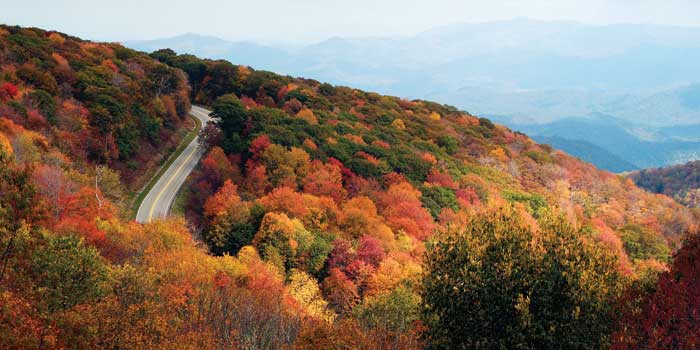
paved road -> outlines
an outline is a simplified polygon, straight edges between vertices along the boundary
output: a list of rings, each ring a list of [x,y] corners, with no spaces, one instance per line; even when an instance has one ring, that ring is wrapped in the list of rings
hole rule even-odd
[[[141,223],[146,223],[158,218],[162,218],[168,216],[176,195],[188,176],[195,167],[202,156],[203,151],[199,145],[197,135],[163,174],[145,197],[138,210],[136,220]],[[190,114],[199,119],[202,123],[203,128],[211,118],[209,117],[210,111],[193,105]]]

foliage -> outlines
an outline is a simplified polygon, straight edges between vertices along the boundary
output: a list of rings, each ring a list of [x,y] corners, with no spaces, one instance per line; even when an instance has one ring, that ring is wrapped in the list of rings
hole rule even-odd
[[[223,148],[213,163],[209,157],[195,176],[189,219],[202,223],[206,233],[209,222],[197,209],[222,186],[220,171],[237,184],[241,202],[260,204],[261,210],[253,244],[264,260],[286,277],[298,270],[317,278],[324,298],[346,326],[363,331],[385,346],[397,339],[410,340],[424,324],[415,323],[397,333],[384,327],[370,327],[353,311],[376,297],[406,286],[419,288],[425,242],[431,242],[436,231],[452,231],[470,222],[470,217],[493,208],[506,208],[522,218],[521,225],[533,242],[517,241],[532,281],[547,281],[545,290],[567,305],[552,305],[530,285],[513,277],[497,285],[528,286],[528,297],[547,306],[533,306],[532,319],[523,332],[510,340],[532,347],[534,342],[550,344],[561,334],[583,341],[578,346],[604,346],[610,334],[604,330],[610,323],[606,311],[620,287],[618,272],[637,280],[653,269],[663,269],[666,252],[680,237],[678,233],[693,226],[696,215],[662,197],[649,195],[623,178],[605,172],[489,121],[450,107],[419,100],[407,101],[344,87],[335,87],[307,79],[287,77],[221,61],[198,60],[192,56],[162,51],[153,54],[169,65],[187,70],[187,65],[201,67],[190,75],[195,100],[206,104],[227,99],[226,115],[232,116],[223,137],[213,138],[212,149]],[[336,325],[304,327],[303,334],[325,334],[336,341]],[[516,323],[513,309],[527,302],[514,294],[510,309],[503,306],[501,320]],[[556,228],[548,217],[561,215],[574,228]],[[574,278],[577,270],[591,271],[591,281]],[[557,229],[571,239],[563,243],[552,237]],[[545,253],[547,244],[570,248]],[[639,258],[628,256],[636,243],[640,248]],[[566,324],[551,331],[547,322]],[[584,328],[593,336],[583,340]],[[243,220],[256,226],[254,218]]]
[[[329,322],[333,322],[334,314],[327,309],[327,302],[322,298],[319,287],[315,279],[304,272],[295,270],[291,273],[289,287],[291,296],[299,303],[308,314],[314,317]]]
[[[37,290],[50,311],[55,311],[69,308],[81,303],[92,302],[105,294],[105,287],[108,271],[98,252],[94,247],[86,246],[82,240],[74,235],[62,237],[48,237],[46,246],[35,250],[31,258],[31,270],[38,282],[36,286]]]
[[[243,150],[244,145],[240,135],[243,131],[247,120],[247,116],[245,112],[244,107],[240,100],[234,94],[228,94],[218,98],[213,104],[212,113],[212,117],[217,119],[217,123],[223,134],[223,143],[224,149],[230,153],[237,153]]]
[[[426,257],[426,274],[423,281],[424,316],[429,328],[426,335],[434,348],[498,348],[521,349],[557,348],[576,349],[599,348],[607,344],[611,306],[620,289],[620,277],[616,271],[614,258],[598,250],[570,226],[558,220],[549,221],[535,234],[514,213],[496,212],[480,215],[470,220],[463,229],[444,233],[429,247]]]
[[[692,161],[685,164],[663,168],[651,169],[646,169],[631,173],[629,176],[638,186],[654,193],[658,193],[667,195],[675,199],[684,205],[691,207],[696,207],[700,206],[700,196],[697,196],[700,185],[700,161]]]
[[[638,283],[627,291],[620,302],[615,330],[612,336],[612,349],[686,349],[697,348],[700,344],[700,313],[700,272],[698,268],[700,259],[700,235],[690,234],[681,249],[675,254],[673,263],[669,271],[663,272],[658,278],[658,283],[653,280],[643,283]]]
[[[440,186],[424,186],[420,189],[422,193],[421,200],[423,204],[430,212],[433,218],[437,219],[442,210],[446,208],[456,211],[458,210],[458,205],[457,198],[454,191],[448,188]]]
[[[76,161],[105,163],[119,170],[125,179],[132,180],[143,170],[130,168],[126,165],[132,160],[149,161],[157,152],[159,139],[168,139],[181,124],[190,106],[186,78],[178,71],[147,56],[114,44],[97,44],[52,32],[16,27],[2,26],[0,30],[9,34],[0,38],[0,46],[5,54],[0,59],[4,73],[0,79],[0,115],[26,128],[36,130],[47,136],[63,152],[73,155]],[[23,116],[4,112],[8,106],[23,110]]]
[[[629,225],[620,229],[620,237],[629,256],[634,259],[647,259],[652,258],[666,262],[670,260],[670,249],[664,239],[656,235],[650,230],[646,228],[634,225]]]

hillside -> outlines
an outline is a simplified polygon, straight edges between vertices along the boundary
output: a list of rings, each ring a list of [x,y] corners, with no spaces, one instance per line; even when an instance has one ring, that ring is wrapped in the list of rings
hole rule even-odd
[[[38,29],[0,26],[0,59],[3,87],[0,115],[13,123],[40,133],[48,142],[76,162],[76,166],[84,170],[94,163],[108,164],[120,172],[126,184],[132,184],[154,159],[164,145],[171,145],[170,139],[181,126],[189,106],[187,83],[182,73],[159,63],[142,54],[115,44],[98,44],[53,32],[45,32]],[[27,157],[15,141],[15,154],[21,162]]]
[[[697,208],[700,204],[700,197],[698,196],[700,187],[700,161],[695,161],[684,164],[662,168],[646,169],[630,173],[629,178],[633,180],[638,186],[651,192],[663,194],[675,199],[680,203],[688,207]]]
[[[595,216],[597,211],[608,209],[609,200],[627,203],[627,196],[638,197],[651,208],[680,208],[667,198],[649,195],[625,180],[546,146],[539,145],[526,136],[449,106],[419,100],[409,101],[344,87],[336,87],[310,80],[287,77],[219,61],[201,60],[189,55],[178,56],[168,50],[160,50],[151,56],[186,71],[196,69],[197,77],[190,74],[195,101],[211,106],[219,95],[234,93],[245,108],[244,129],[228,134],[226,128],[213,144],[221,147],[240,174],[247,174],[250,166],[263,165],[268,168],[271,164],[257,164],[254,149],[249,149],[256,138],[269,138],[269,143],[306,153],[310,161],[337,161],[342,170],[366,181],[386,185],[385,178],[403,178],[418,190],[436,186],[476,192],[483,201],[536,196],[552,207],[567,211],[574,218],[583,222],[591,218],[576,213],[585,204],[573,195],[565,202],[558,192],[585,194],[591,206],[585,210]],[[625,224],[640,223],[646,219],[632,216],[623,209],[619,212]],[[431,210],[438,215],[444,207]],[[430,183],[438,177],[443,183]],[[303,179],[299,179],[299,189],[303,188]],[[273,182],[270,187],[279,187]]]
[[[600,26],[569,22],[547,22],[520,18],[496,22],[451,24],[408,37],[333,38],[297,47],[274,46],[245,41],[233,42],[209,36],[189,34],[158,40],[125,42],[127,46],[149,52],[159,48],[171,48],[179,54],[189,53],[203,58],[222,59],[259,68],[392,95],[425,99],[456,106],[481,116],[503,116],[501,124],[532,136],[554,137],[567,145],[566,152],[594,163],[597,167],[614,172],[672,165],[700,159],[700,142],[681,127],[697,124],[700,113],[697,82],[691,79],[697,75],[696,61],[700,54],[697,43],[700,33],[696,28],[669,27],[650,25],[622,25]],[[609,116],[580,130],[574,119],[598,119],[599,115]],[[611,153],[628,163],[624,167],[610,166],[605,153]],[[582,141],[591,143],[607,151],[599,154],[589,147],[574,147]]]
[[[511,130],[452,107],[419,100],[412,101],[252,69],[222,61],[201,60],[189,55],[178,56],[171,50],[159,50],[151,56],[189,73],[195,102],[211,106],[221,130],[209,128],[206,138],[211,149],[193,178],[187,206],[190,220],[201,226],[203,238],[214,254],[235,254],[250,245],[287,277],[303,272],[316,279],[331,311],[340,316],[354,315],[362,323],[369,321],[353,310],[376,307],[377,298],[395,298],[408,287],[417,301],[425,250],[435,233],[468,225],[473,215],[498,208],[513,208],[516,214],[547,234],[546,222],[551,215],[560,215],[580,230],[576,235],[594,240],[597,250],[616,255],[616,270],[627,277],[642,276],[670,261],[670,253],[682,237],[696,226],[696,214],[677,205],[670,198],[649,194],[625,178],[601,170]],[[345,285],[342,294],[334,287],[339,284]]]
[[[408,100],[320,82],[160,50],[148,55],[113,44],[91,43],[59,33],[3,25],[0,36],[0,349],[398,349],[451,348],[450,344],[490,344],[503,334],[479,341],[494,329],[509,329],[507,344],[531,348],[561,344],[600,348],[612,343],[612,331],[625,329],[625,320],[614,319],[618,298],[638,283],[647,283],[672,263],[671,254],[696,227],[697,214],[667,197],[646,192],[626,178],[606,172],[502,126],[453,107],[422,100]],[[144,166],[182,125],[191,101],[210,107],[218,123],[204,127],[202,144],[208,150],[182,192],[188,222],[179,217],[143,224],[126,219],[122,188],[142,180]],[[448,310],[458,317],[456,332],[445,334],[444,322],[455,324],[439,307],[460,301]],[[476,332],[463,340],[460,332]]]

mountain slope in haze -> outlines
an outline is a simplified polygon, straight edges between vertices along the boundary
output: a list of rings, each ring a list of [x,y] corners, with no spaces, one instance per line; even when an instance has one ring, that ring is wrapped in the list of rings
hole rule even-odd
[[[552,22],[516,19],[514,20],[472,24],[450,24],[408,37],[348,38],[334,37],[320,42],[293,48],[273,48],[248,42],[229,42],[211,37],[187,35],[167,39],[126,43],[134,48],[147,51],[168,47],[179,53],[189,53],[212,59],[223,59],[280,73],[313,78],[321,81],[399,96],[432,100],[456,106],[478,115],[502,115],[515,122],[505,124],[511,128],[531,130],[535,136],[541,125],[572,117],[605,114],[617,120],[610,125],[600,124],[587,130],[590,135],[599,134],[598,128],[611,129],[606,134],[610,139],[599,140],[583,135],[570,136],[569,128],[551,128],[539,136],[555,137],[569,144],[586,141],[602,148],[638,168],[657,167],[700,159],[700,145],[684,136],[687,132],[673,125],[700,125],[697,81],[693,77],[700,76],[696,63],[700,58],[700,29],[649,25],[619,25],[599,26],[568,22]],[[666,128],[663,141],[641,137],[633,131],[641,129],[659,135],[659,128]],[[595,150],[588,149],[573,155],[582,156]],[[614,169],[602,163],[595,163],[607,169]]]
[[[700,56],[700,29],[646,25],[620,25],[596,26],[570,22],[551,22],[517,19],[516,20],[474,24],[452,24],[404,38],[333,38],[317,43],[291,49],[283,47],[259,56],[260,46],[240,43],[226,43],[207,37],[194,41],[192,36],[143,42],[126,42],[129,46],[144,50],[168,47],[179,53],[191,53],[214,59],[245,59],[238,62],[277,72],[314,78],[338,84],[356,86],[369,90],[414,98],[428,98],[466,108],[477,114],[505,114],[517,117],[536,115],[544,121],[570,116],[604,113],[634,121],[642,120],[655,124],[697,121],[697,113],[686,114],[687,106],[663,104],[663,92],[696,83],[692,78],[700,73],[695,63]],[[479,90],[481,103],[474,103],[471,90]],[[225,52],[223,48],[237,46],[239,52]],[[640,105],[639,100],[649,100]]]
[[[160,40],[132,41],[126,42],[125,45],[141,51],[150,52],[163,48],[171,48],[179,52],[192,54],[202,57],[226,57],[233,60],[252,63],[256,62],[264,66],[273,65],[289,61],[292,57],[284,50],[278,49],[246,41],[236,42],[230,42],[216,37],[200,35],[193,33],[188,33],[174,37]]]
[[[617,173],[638,169],[638,166],[634,165],[598,146],[587,141],[579,140],[571,140],[559,137],[533,136],[533,139],[542,144],[548,144],[557,149],[559,149],[580,159],[595,165],[596,167]]]
[[[610,154],[622,160],[626,167],[633,165],[629,170],[652,167],[660,165],[670,165],[689,161],[700,157],[700,143],[698,139],[689,137],[682,127],[670,128],[638,127],[624,120],[618,119],[603,115],[597,115],[586,118],[566,118],[547,123],[538,123],[534,122],[524,123],[515,122],[507,117],[499,116],[495,119],[515,129],[536,137],[549,138],[557,138],[568,143],[568,150],[571,154],[581,158],[588,157],[588,152],[600,153],[590,159],[593,163],[604,169],[613,170],[608,163],[602,163]],[[582,141],[599,147],[603,152],[601,153],[594,149],[573,147],[573,142]],[[597,163],[598,157],[602,161]]]
[[[690,125],[697,124],[700,120],[700,85],[694,83],[692,84],[687,84],[677,87],[658,91],[640,96],[636,96],[632,98],[621,99],[614,104],[605,107],[621,119],[632,120],[638,119],[642,124],[663,127],[672,127],[678,125]]]

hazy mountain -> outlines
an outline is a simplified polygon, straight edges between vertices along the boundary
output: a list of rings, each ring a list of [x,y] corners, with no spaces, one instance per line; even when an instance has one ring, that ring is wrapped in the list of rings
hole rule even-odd
[[[488,23],[447,25],[408,37],[332,38],[306,46],[293,48],[272,47],[251,42],[230,42],[213,37],[190,34],[160,40],[131,42],[125,44],[145,52],[168,47],[180,53],[190,53],[209,58],[220,58],[262,69],[411,98],[423,98],[453,105],[479,115],[498,115],[507,117],[503,122],[509,126],[528,130],[536,135],[554,137],[570,149],[587,149],[575,155],[587,159],[584,155],[598,153],[589,147],[572,147],[580,141],[586,141],[622,159],[625,163],[642,167],[655,166],[696,159],[700,149],[687,129],[673,126],[700,124],[700,29],[650,25],[616,25],[596,26],[564,21],[552,22],[516,19]],[[581,123],[570,116],[612,115],[615,123],[607,124],[609,120]],[[609,170],[618,169],[605,162],[593,162]],[[610,159],[605,154],[591,159]]]
[[[667,128],[639,127],[627,121],[604,115],[596,115],[586,118],[579,117],[573,118],[566,118],[547,123],[532,123],[520,124],[507,117],[499,116],[493,116],[489,118],[532,136],[540,142],[549,143],[553,146],[605,169],[616,172],[676,164],[700,158],[700,143],[697,138],[682,138],[674,135],[675,129]],[[700,126],[692,126],[697,131]]]
[[[387,70],[385,74],[390,76],[395,69],[474,73],[485,77],[491,77],[496,85],[505,82],[521,83],[518,88],[576,86],[637,88],[640,81],[655,88],[661,83],[674,85],[687,82],[689,70],[700,70],[694,63],[700,49],[700,29],[643,25],[622,25],[594,26],[568,22],[550,22],[516,19],[517,20],[475,24],[456,24],[434,29],[411,37],[399,38],[331,38],[318,43],[295,49],[276,49],[248,42],[228,42],[213,37],[187,34],[172,38],[147,41],[126,42],[128,46],[144,50],[167,47],[179,52],[200,53],[213,58],[222,58],[235,52],[248,58],[258,58],[270,63],[270,68],[295,67],[288,59],[287,54],[298,60],[310,63],[346,63],[361,64],[370,69],[381,67]],[[246,51],[278,56],[254,57]],[[313,67],[306,66],[295,69],[307,70]],[[454,82],[465,78],[453,76]],[[649,67],[645,74],[637,74]],[[475,74],[467,79],[479,78]]]
[[[150,52],[163,48],[170,48],[179,53],[187,53],[199,56],[213,58],[224,58],[251,65],[256,62],[258,66],[270,66],[275,65],[279,62],[284,62],[290,58],[290,55],[284,50],[266,46],[247,41],[231,42],[216,37],[201,35],[193,33],[187,33],[174,37],[154,40],[134,41],[125,42],[125,45],[138,50]]]
[[[600,168],[619,173],[638,169],[639,167],[609,152],[605,149],[587,141],[566,139],[561,137],[554,137],[534,136],[535,141],[539,143],[548,144],[555,148],[562,150],[579,158],[595,165]]]
[[[643,123],[664,126],[672,126],[680,124],[693,124],[700,123],[700,85],[696,84],[691,84],[677,88],[664,90],[641,96],[635,96],[630,98],[622,99],[608,106],[608,113],[615,113],[616,116],[632,121],[637,120]]]

